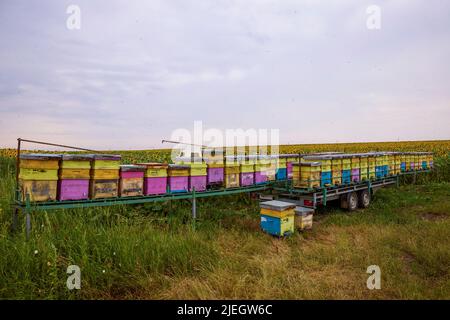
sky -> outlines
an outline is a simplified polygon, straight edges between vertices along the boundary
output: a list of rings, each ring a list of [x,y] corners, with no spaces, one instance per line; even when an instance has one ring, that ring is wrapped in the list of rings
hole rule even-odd
[[[55,1],[0,0],[0,147],[14,147],[18,137],[98,149],[140,149],[169,147],[160,141],[171,138],[177,129],[193,130],[195,121],[202,121],[203,129],[279,129],[279,141],[285,144],[450,139],[450,2],[443,0],[392,0],[388,1],[340,0],[229,0]],[[367,21],[372,15],[366,11],[371,4],[380,8],[380,29],[368,29]],[[67,20],[74,16],[66,8],[75,4],[80,10],[80,29],[68,29]]]

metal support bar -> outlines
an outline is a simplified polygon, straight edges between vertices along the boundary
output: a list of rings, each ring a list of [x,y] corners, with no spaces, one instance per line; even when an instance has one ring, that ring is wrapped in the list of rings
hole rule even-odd
[[[195,187],[193,187],[192,196],[192,217],[195,223],[196,217],[196,198]]]
[[[28,240],[30,235],[31,227],[31,218],[30,213],[31,209],[30,202],[30,196],[27,192],[26,197],[26,206],[25,210],[26,216],[26,239]]]

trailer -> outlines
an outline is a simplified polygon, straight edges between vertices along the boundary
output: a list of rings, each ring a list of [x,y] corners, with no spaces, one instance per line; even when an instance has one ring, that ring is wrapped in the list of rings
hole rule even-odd
[[[416,172],[405,172],[400,174],[378,179],[369,180],[345,185],[320,188],[294,188],[291,183],[280,184],[273,186],[274,194],[278,200],[294,203],[299,206],[315,209],[321,206],[326,206],[331,201],[340,201],[340,207],[349,211],[353,211],[359,208],[365,208],[369,207],[372,198],[376,191],[384,187],[395,186],[399,187],[399,182],[400,176],[413,175],[415,181],[418,173],[423,173],[430,172],[430,169]]]

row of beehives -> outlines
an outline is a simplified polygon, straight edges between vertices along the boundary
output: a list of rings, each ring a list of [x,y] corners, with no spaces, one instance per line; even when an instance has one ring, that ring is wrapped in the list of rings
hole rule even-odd
[[[204,162],[192,159],[178,158],[175,164],[153,163],[141,163],[130,165],[120,165],[121,155],[49,154],[21,154],[20,161],[19,183],[22,202],[26,200],[26,195],[30,195],[30,200],[35,202],[97,199],[117,197],[123,197],[185,192],[195,190],[199,192],[207,190],[207,186],[218,185],[230,188],[260,184],[277,179],[284,180],[292,176],[292,164],[299,161],[299,155],[281,155],[277,162],[274,157],[263,156],[242,158],[238,157],[226,157],[220,161],[216,160]]]
[[[31,201],[79,200],[148,195],[183,192],[195,190],[199,192],[207,190],[207,186],[218,185],[228,188],[243,187],[278,180],[294,179],[294,186],[306,188],[331,185],[338,185],[373,178],[380,178],[390,174],[396,174],[416,168],[432,168],[432,154],[373,153],[348,155],[333,153],[300,156],[295,154],[287,154],[276,156],[245,156],[203,159],[181,158],[177,159],[175,164],[151,163],[144,163],[132,165],[120,165],[121,156],[117,155],[73,155],[21,154],[19,179],[21,195],[24,201],[28,193]]]
[[[368,180],[379,179],[400,174],[405,172],[431,169],[433,166],[433,154],[428,152],[371,152],[369,153],[347,154],[325,154],[302,156],[300,163],[294,164],[293,169],[293,183],[294,187],[303,188],[314,188],[348,184]]]

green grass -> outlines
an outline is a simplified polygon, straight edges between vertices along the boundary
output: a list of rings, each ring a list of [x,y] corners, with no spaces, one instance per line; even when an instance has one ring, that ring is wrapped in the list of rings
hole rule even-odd
[[[369,209],[348,213],[332,206],[315,215],[314,229],[285,239],[274,238],[259,231],[258,204],[245,195],[198,200],[199,220],[194,227],[190,220],[190,202],[182,201],[143,205],[41,212],[32,216],[32,231],[30,239],[26,242],[23,228],[24,218],[19,219],[22,230],[14,234],[10,232],[11,214],[10,204],[13,196],[14,164],[12,160],[1,158],[0,163],[0,299],[194,299],[198,298],[235,299],[259,298],[280,299],[383,299],[450,299],[450,181],[448,173],[448,160],[437,160],[439,169],[428,178],[421,178],[416,185],[405,185],[378,191]],[[66,287],[66,267],[74,263],[81,268],[82,290],[69,291]],[[373,264],[379,265],[382,273],[382,289],[371,291],[366,288],[367,267]]]

